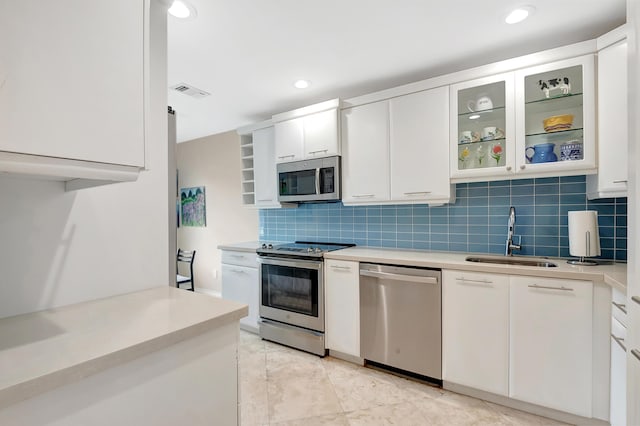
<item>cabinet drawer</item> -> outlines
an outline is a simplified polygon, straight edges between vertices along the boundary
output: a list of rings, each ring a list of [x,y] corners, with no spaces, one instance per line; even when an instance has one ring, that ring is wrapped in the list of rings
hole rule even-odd
[[[257,257],[256,253],[249,252],[231,251],[226,251],[226,250],[222,252],[221,261],[224,264],[243,266],[257,268]]]
[[[612,292],[612,316],[618,321],[625,327],[627,326],[627,314],[626,299],[626,295],[613,287]]]

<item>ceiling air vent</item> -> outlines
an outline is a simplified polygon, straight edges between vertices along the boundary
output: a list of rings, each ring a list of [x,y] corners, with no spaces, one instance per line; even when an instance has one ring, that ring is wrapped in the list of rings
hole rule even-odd
[[[184,83],[180,83],[176,85],[169,88],[171,89],[197,99],[201,99],[210,95],[210,93]]]

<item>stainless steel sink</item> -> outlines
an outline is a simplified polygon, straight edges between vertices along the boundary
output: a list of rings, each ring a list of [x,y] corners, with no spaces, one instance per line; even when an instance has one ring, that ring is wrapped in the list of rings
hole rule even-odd
[[[544,260],[538,259],[529,259],[514,257],[495,257],[473,256],[468,256],[465,260],[470,262],[483,263],[499,264],[510,265],[533,266],[538,267],[554,267],[558,266],[555,263]]]

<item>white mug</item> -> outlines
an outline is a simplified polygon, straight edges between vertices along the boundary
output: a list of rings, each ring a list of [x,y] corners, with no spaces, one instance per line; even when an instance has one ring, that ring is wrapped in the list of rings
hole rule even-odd
[[[483,111],[493,109],[493,104],[491,99],[487,94],[482,94],[478,96],[477,101],[470,100],[467,104],[467,109],[471,112]]]
[[[498,139],[500,139],[504,137],[504,131],[501,129],[497,127],[493,126],[489,126],[482,129],[482,134],[481,132],[482,140],[484,141]]]
[[[461,134],[460,143],[467,143],[476,142],[480,140],[478,132],[472,131],[462,131]]]

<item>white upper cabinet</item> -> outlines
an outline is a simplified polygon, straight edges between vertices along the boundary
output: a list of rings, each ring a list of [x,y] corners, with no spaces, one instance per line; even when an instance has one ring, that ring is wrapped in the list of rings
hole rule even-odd
[[[276,162],[281,162],[298,161],[304,159],[304,121],[302,117],[275,123],[275,147]]]
[[[622,27],[598,39],[598,107],[597,111],[598,119],[598,175],[587,176],[587,195],[589,199],[616,197],[627,197],[628,163],[628,112],[627,102],[628,94],[627,71],[627,46],[626,33]]]
[[[20,0],[0,7],[0,151],[11,153],[140,168],[145,166],[144,134],[145,22],[145,0],[118,0],[106,2],[66,1],[63,8],[59,3],[37,0]]]
[[[524,175],[553,176],[596,173],[595,102],[594,55],[580,57],[524,69],[516,72],[516,173]]]
[[[570,59],[527,68],[503,74],[452,85],[451,90],[451,179],[455,182],[507,179],[523,176],[542,177],[596,173],[595,104],[594,55],[586,55]]]
[[[448,148],[449,130],[448,126],[449,102],[449,91],[447,87],[438,88],[393,98],[389,102],[390,126],[390,167],[391,199],[395,201],[449,203],[454,192],[449,181]]]
[[[450,170],[452,181],[484,180],[500,178],[507,179],[513,173],[515,144],[514,130],[515,126],[514,93],[514,80],[513,73],[507,73],[451,85],[450,90],[450,111],[451,116],[450,141]]]
[[[338,113],[336,109],[320,112],[303,117],[304,131],[304,154],[305,158],[323,157],[340,154],[338,128]]]
[[[275,132],[275,145],[276,163],[288,162],[306,159],[340,155],[340,145],[338,115],[339,99],[329,101],[273,116]]]
[[[343,152],[342,164],[343,194],[342,201],[346,204],[375,204],[382,201],[388,201],[390,197],[389,166],[389,101],[381,101],[369,104],[342,110],[342,130]]]
[[[255,197],[255,206],[259,208],[267,208],[280,207],[277,197],[277,177],[275,157],[275,148],[274,129],[272,126],[254,131],[252,139],[253,143],[253,166]]]
[[[448,88],[442,87],[344,109],[342,113],[343,169],[343,204],[369,204],[392,203],[396,204],[421,203],[443,204],[455,200],[455,191],[449,181],[448,158]]]

